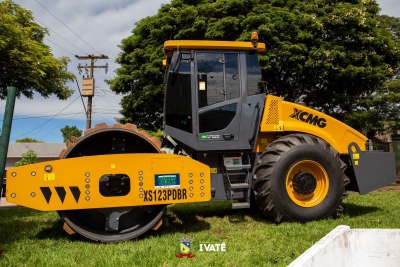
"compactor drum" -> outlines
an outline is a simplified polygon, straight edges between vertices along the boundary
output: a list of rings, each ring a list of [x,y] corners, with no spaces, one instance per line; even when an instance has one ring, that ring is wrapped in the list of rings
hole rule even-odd
[[[135,207],[135,206],[128,206],[124,207],[87,209],[57,211],[64,220],[68,225],[63,228],[71,227],[76,232],[90,239],[105,242],[116,242],[134,238],[142,234],[154,226],[161,223],[161,217],[165,210],[165,205],[158,205]],[[92,129],[87,130],[82,138],[75,138],[68,144],[68,148],[61,152],[60,158],[72,158],[101,155],[131,153],[160,153],[160,141],[156,138],[151,138],[147,133],[137,131],[136,125],[131,124],[123,125],[117,125],[110,127],[103,123],[96,126]],[[102,180],[101,189],[104,194],[111,196],[123,195],[126,191],[130,190],[130,181],[122,174],[106,175]],[[132,164],[141,164],[138,162],[132,162]]]
[[[238,42],[174,40],[166,41],[164,45],[165,59],[162,64],[166,71],[166,86],[164,104],[164,134],[174,147],[174,154],[160,153],[161,142],[136,128],[134,124],[108,126],[104,124],[99,124],[85,132],[83,138],[72,138],[58,160],[8,169],[7,174],[7,201],[23,206],[44,211],[57,211],[65,221],[64,228],[68,233],[78,233],[90,239],[103,242],[116,242],[136,238],[150,229],[159,229],[167,205],[192,202],[229,200],[233,209],[258,207],[265,216],[276,222],[289,221],[304,222],[326,218],[343,209],[340,202],[347,197],[347,189],[365,194],[396,181],[394,152],[366,151],[367,138],[357,131],[335,119],[305,106],[304,102],[292,103],[267,93],[257,55],[265,50],[265,44],[259,43],[257,33],[252,33],[252,42]]]

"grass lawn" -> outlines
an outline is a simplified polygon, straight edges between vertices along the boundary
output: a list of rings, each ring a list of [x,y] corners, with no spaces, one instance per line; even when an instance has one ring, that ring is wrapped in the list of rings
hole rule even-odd
[[[130,241],[115,244],[103,244],[93,243],[79,236],[68,236],[62,229],[63,222],[55,212],[41,212],[23,208],[0,210],[0,266],[158,266],[286,266],[326,234],[339,225],[348,225],[352,228],[400,228],[400,191],[375,192],[362,196],[353,193],[343,202],[344,212],[331,219],[303,224],[295,223],[284,223],[277,225],[265,220],[259,213],[253,213],[248,210],[231,210],[228,202],[214,202],[173,205],[169,206],[166,220],[158,231],[149,231],[136,242]],[[192,238],[192,251],[197,255],[193,258],[175,258],[176,248],[180,237]],[[221,243],[226,242],[226,252],[199,252],[199,243]]]

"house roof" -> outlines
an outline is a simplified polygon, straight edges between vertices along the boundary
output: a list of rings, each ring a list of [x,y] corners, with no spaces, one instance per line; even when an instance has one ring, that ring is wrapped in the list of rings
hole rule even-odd
[[[21,153],[25,153],[29,150],[32,150],[37,154],[38,158],[58,158],[61,152],[65,147],[66,149],[66,144],[64,143],[10,143],[8,149],[7,157],[10,158],[21,158]]]

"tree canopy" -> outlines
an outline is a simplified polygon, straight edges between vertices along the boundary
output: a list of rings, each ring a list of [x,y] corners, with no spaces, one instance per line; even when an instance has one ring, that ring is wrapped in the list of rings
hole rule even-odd
[[[61,131],[63,138],[64,142],[65,142],[69,141],[71,137],[79,137],[81,136],[83,131],[78,129],[76,126],[71,126],[67,125],[59,130]]]
[[[152,129],[161,127],[164,88],[161,62],[164,57],[162,50],[164,41],[172,39],[249,40],[251,32],[255,31],[259,32],[260,42],[266,43],[267,49],[260,57],[264,80],[268,82],[268,90],[270,94],[279,95],[292,102],[302,94],[308,95],[306,101],[308,105],[337,118],[343,120],[367,103],[372,96],[394,77],[400,61],[400,44],[386,25],[381,25],[378,15],[379,7],[375,0],[312,0],[306,1],[286,0],[173,0],[170,4],[163,5],[156,15],[141,20],[132,31],[132,35],[122,40],[120,47],[122,51],[115,61],[120,64],[114,78],[107,81],[114,92],[127,94],[122,99],[121,122],[133,122],[144,128]],[[353,119],[348,119],[349,123],[365,133],[370,129],[364,129]],[[390,114],[379,109],[377,116],[386,120]],[[382,99],[376,101],[386,101]]]
[[[72,73],[67,71],[68,57],[64,57],[57,59],[52,55],[50,47],[44,44],[43,40],[48,30],[35,23],[32,12],[16,4],[11,0],[0,1],[0,98],[4,98],[7,94],[7,86],[15,86],[17,89],[17,96],[24,95],[31,99],[35,90],[45,97],[55,94],[59,99],[66,99],[74,92],[66,86],[67,82],[72,81],[76,76]]]
[[[19,143],[43,143],[45,142],[41,140],[37,140],[29,137],[27,137],[20,139],[16,139],[16,141],[14,142]]]
[[[377,134],[396,134],[399,129],[400,131],[400,82],[399,78],[400,70],[400,66],[395,66],[392,71],[392,78],[387,80],[382,87],[368,94],[360,96],[360,99],[354,107],[351,113],[345,117],[344,121],[358,129],[372,139]],[[393,37],[398,42],[400,42],[400,18],[391,17],[384,15],[378,17],[379,21],[378,27],[389,30]]]

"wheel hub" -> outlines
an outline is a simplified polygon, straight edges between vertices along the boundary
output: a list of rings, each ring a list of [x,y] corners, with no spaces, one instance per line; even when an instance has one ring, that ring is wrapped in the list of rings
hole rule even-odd
[[[315,177],[310,173],[306,171],[304,172],[300,172],[296,174],[295,175],[293,179],[293,187],[296,192],[303,195],[308,195],[314,192],[317,186],[317,181]]]

